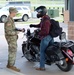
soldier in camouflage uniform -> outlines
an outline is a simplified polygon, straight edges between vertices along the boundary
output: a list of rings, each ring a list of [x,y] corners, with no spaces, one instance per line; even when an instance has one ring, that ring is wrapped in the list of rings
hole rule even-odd
[[[14,22],[13,17],[15,17],[17,12],[16,8],[10,7],[9,9],[9,13],[10,13],[6,21],[4,27],[5,25],[4,29],[5,27],[5,37],[7,41],[8,45],[8,53],[9,51],[8,57],[8,61],[7,68],[20,72],[18,71],[21,71],[14,66],[16,58],[17,46],[17,28],[16,30]],[[22,29],[21,31],[23,32],[25,30]]]

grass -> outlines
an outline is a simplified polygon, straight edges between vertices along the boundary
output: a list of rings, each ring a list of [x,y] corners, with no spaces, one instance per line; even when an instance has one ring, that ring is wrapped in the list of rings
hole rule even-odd
[[[19,24],[36,24],[40,22],[40,20],[38,19],[31,19],[33,18],[30,19],[26,22],[19,22]],[[16,23],[18,23],[17,21]]]

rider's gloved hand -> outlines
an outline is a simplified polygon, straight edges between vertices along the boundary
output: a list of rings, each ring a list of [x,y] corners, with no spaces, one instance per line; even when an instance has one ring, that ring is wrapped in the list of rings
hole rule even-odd
[[[28,25],[31,27],[35,27],[36,26],[32,24]]]
[[[33,31],[37,34],[35,35],[37,35],[40,33],[36,30]]]

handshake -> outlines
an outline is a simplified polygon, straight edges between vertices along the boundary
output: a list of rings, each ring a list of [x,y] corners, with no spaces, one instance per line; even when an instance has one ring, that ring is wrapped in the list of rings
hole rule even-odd
[[[16,28],[15,31],[25,32],[25,31],[24,27],[23,29]]]
[[[21,32],[25,32],[25,28],[24,27],[21,31]]]

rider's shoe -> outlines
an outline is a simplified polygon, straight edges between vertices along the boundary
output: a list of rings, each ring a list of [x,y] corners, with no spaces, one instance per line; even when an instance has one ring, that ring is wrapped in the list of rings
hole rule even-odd
[[[45,68],[36,68],[36,70],[43,71],[45,71]]]

